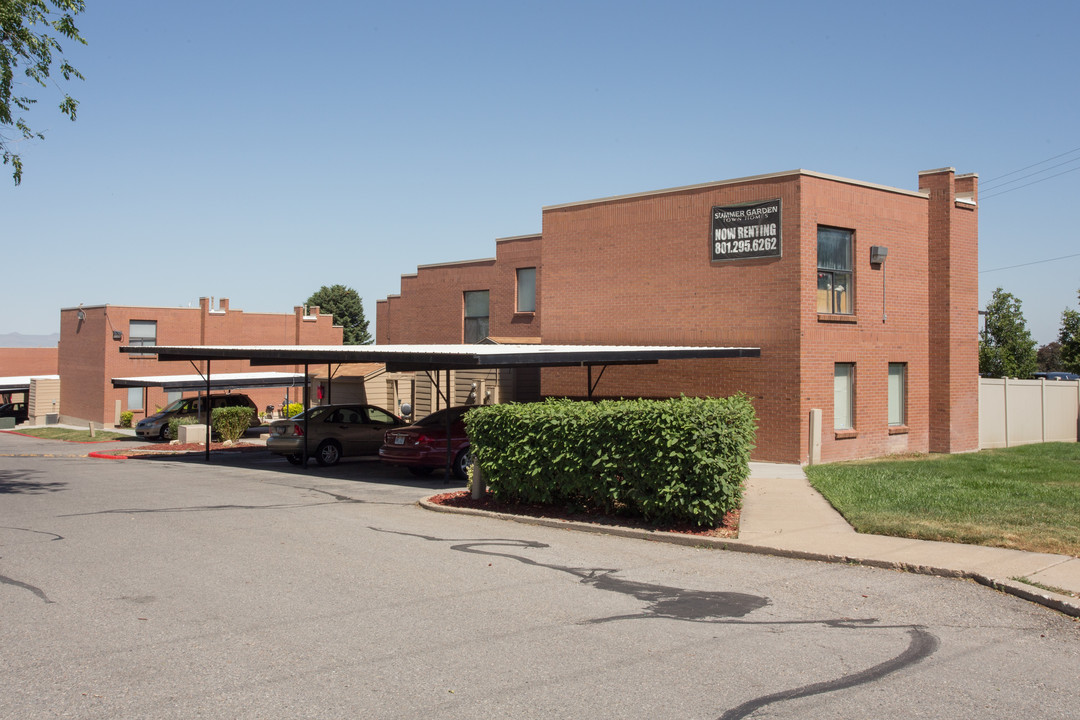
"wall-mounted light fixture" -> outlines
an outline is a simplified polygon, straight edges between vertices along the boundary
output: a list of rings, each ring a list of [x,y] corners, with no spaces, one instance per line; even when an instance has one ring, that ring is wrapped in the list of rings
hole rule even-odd
[[[888,248],[884,246],[875,246],[870,247],[870,264],[881,267],[885,261],[888,255]],[[887,320],[886,303],[886,273],[882,266],[882,298],[883,308],[882,321],[884,324]]]
[[[77,312],[77,320],[80,321],[84,321],[85,319],[85,314],[83,310],[79,309]]]
[[[113,341],[123,341],[123,332],[114,330],[112,333]]]

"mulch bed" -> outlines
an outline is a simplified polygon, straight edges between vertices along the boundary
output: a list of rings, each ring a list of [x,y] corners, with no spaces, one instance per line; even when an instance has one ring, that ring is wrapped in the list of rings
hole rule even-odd
[[[444,506],[476,509],[508,514],[588,523],[598,525],[606,525],[719,538],[734,538],[738,536],[739,510],[733,510],[725,516],[721,525],[715,528],[701,528],[689,526],[662,526],[654,525],[637,518],[606,514],[599,512],[573,512],[564,508],[552,506],[499,502],[488,495],[478,500],[473,500],[469,491],[457,491],[436,495],[426,499],[431,503]]]
[[[155,457],[165,455],[180,455],[198,453],[205,453],[205,443],[193,443],[179,444],[159,443],[123,449],[113,452],[114,455],[134,458],[141,457]],[[210,448],[214,452],[223,451],[246,452],[261,450],[265,450],[264,446],[244,443],[228,445],[221,442],[212,442]]]

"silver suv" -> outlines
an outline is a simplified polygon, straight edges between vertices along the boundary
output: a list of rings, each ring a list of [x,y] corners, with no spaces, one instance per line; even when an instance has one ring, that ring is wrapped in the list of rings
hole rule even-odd
[[[136,435],[145,438],[154,438],[162,440],[170,440],[170,422],[173,418],[189,416],[198,418],[202,422],[206,421],[202,410],[204,397],[189,397],[176,400],[158,412],[138,422],[135,429]],[[261,424],[257,408],[246,394],[229,394],[209,395],[211,410],[222,407],[249,407],[252,411],[251,428]]]

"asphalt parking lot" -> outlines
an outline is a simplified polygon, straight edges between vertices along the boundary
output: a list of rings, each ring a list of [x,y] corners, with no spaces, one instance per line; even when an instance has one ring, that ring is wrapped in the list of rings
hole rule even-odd
[[[227,457],[110,461],[25,450],[41,445],[0,434],[0,667],[6,680],[0,718],[333,718],[380,717],[649,718],[1074,717],[1080,682],[1080,624],[1065,616],[965,581],[695,548],[424,511],[416,500],[457,486],[360,461],[304,470],[261,452]]]

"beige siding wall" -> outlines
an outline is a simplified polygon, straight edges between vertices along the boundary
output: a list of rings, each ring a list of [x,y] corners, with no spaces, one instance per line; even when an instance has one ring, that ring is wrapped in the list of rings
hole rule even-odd
[[[42,378],[31,378],[28,396],[28,423],[34,425],[45,424],[47,415],[58,414],[59,410],[60,388],[60,379]]]

